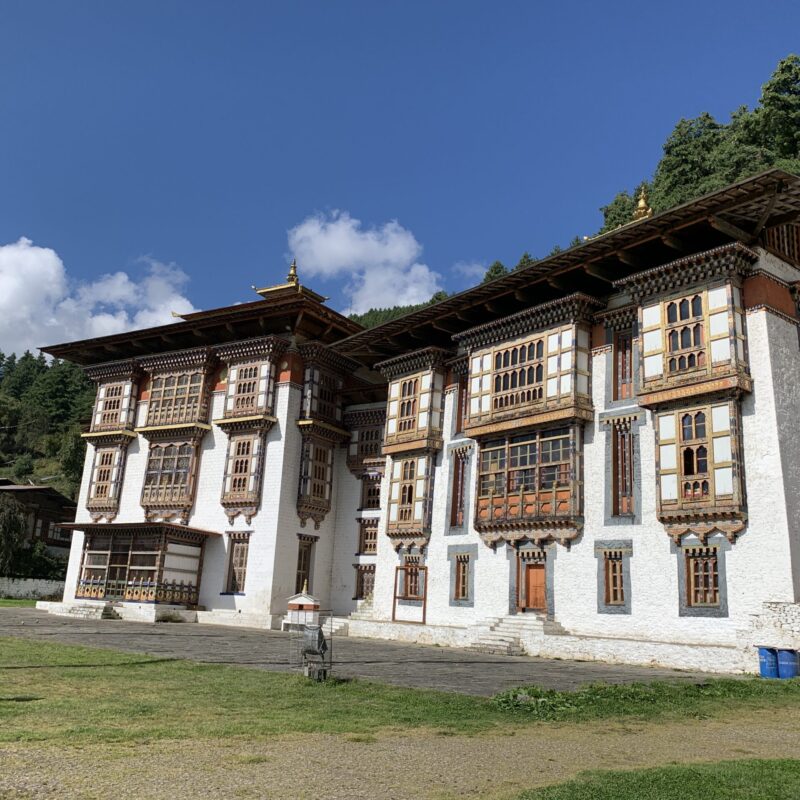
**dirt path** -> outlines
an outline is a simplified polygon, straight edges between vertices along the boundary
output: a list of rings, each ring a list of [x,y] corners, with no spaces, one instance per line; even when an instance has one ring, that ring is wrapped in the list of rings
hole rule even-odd
[[[800,758],[800,720],[795,710],[770,710],[745,713],[731,718],[677,722],[606,722],[552,725],[510,729],[504,734],[449,736],[416,732],[357,737],[322,735],[279,737],[261,742],[188,740],[135,744],[58,747],[33,744],[0,745],[0,799],[5,800],[140,798],[172,800],[176,797],[302,800],[441,800],[459,797],[504,800],[527,788],[563,781],[586,769],[635,768],[679,762],[753,758]]]

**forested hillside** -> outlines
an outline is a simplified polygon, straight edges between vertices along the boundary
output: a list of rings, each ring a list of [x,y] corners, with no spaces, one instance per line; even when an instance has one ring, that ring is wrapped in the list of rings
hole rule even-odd
[[[800,175],[800,56],[790,55],[779,63],[774,73],[763,87],[757,106],[751,110],[744,105],[735,110],[727,123],[718,122],[711,114],[705,112],[694,118],[679,120],[663,147],[663,155],[650,179],[644,179],[631,190],[623,189],[601,210],[605,222],[598,233],[604,233],[631,221],[637,198],[643,187],[647,188],[649,203],[655,212],[660,212],[772,167],[778,167]],[[445,293],[439,292],[426,305],[377,309],[352,317],[368,328],[439,300]],[[500,277],[510,271],[499,261],[495,261],[487,270],[484,281]],[[538,260],[525,252],[514,269]],[[549,254],[558,253],[561,249],[557,244]],[[569,246],[580,244],[580,239],[575,237]]]
[[[80,424],[88,422],[94,397],[94,387],[79,368],[69,363],[55,360],[48,363],[43,355],[36,357],[27,351],[18,359],[14,354],[6,356],[0,352],[0,472],[0,477],[11,478],[18,482],[45,483],[74,498],[81,476],[85,446],[80,436]]]

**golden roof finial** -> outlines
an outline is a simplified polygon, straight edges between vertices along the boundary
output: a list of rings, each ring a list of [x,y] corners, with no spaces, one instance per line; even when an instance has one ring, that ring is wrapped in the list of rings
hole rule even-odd
[[[289,272],[287,276],[287,283],[294,284],[298,284],[298,277],[297,272],[296,259],[293,259],[290,266]]]
[[[303,595],[304,594],[308,594],[308,581],[307,578],[304,582],[302,590]]]
[[[652,217],[654,213],[648,202],[646,185],[643,185],[639,197],[632,219],[636,221],[643,219]]]

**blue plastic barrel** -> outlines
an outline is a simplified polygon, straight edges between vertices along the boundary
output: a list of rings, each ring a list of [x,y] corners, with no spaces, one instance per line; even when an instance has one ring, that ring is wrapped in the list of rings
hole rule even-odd
[[[763,678],[778,678],[778,662],[777,653],[774,648],[762,647],[758,647],[760,675]]]
[[[794,650],[784,649],[777,650],[777,661],[778,677],[782,679],[794,678],[798,676],[798,652]]]

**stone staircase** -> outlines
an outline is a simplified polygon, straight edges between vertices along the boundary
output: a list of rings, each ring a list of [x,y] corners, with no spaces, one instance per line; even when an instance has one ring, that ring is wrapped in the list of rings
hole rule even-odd
[[[103,608],[100,617],[103,620],[122,620],[122,618],[116,610],[111,603],[107,603]]]
[[[477,628],[475,641],[466,649],[475,652],[503,655],[524,655],[526,651],[524,642],[539,639],[546,635],[566,633],[565,629],[557,622],[547,620],[545,615],[534,612],[529,612],[489,620]]]
[[[327,635],[333,635],[346,636],[348,633],[348,629],[349,617],[332,616],[321,619],[321,624],[323,632]]]
[[[356,610],[349,615],[349,619],[356,620],[371,620],[373,612],[373,600],[371,595],[369,597],[359,602]]]

